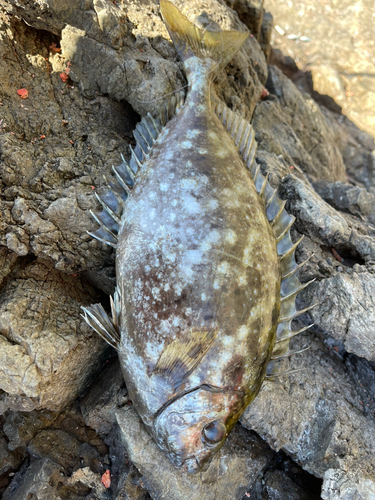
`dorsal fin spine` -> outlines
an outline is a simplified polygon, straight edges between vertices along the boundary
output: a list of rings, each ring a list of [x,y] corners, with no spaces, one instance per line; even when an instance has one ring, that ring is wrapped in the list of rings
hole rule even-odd
[[[130,145],[131,159],[128,163],[121,153],[122,164],[116,167],[112,166],[114,176],[114,180],[104,177],[109,189],[102,197],[95,192],[96,197],[103,208],[103,212],[96,215],[90,212],[95,220],[101,227],[95,231],[87,233],[97,240],[110,246],[116,249],[117,241],[117,237],[121,223],[122,213],[125,206],[125,201],[131,193],[137,171],[142,168],[144,160],[146,161],[151,149],[163,128],[163,126],[159,120],[148,113],[137,125],[134,134],[136,141],[136,147],[133,149]],[[173,96],[167,102],[161,106],[167,115],[166,121],[173,116],[179,107],[183,104],[184,96],[184,92],[179,92],[177,96]],[[109,215],[104,216],[104,213]]]
[[[297,265],[295,259],[295,250],[303,238],[303,236],[294,244],[290,237],[290,230],[295,219],[286,212],[285,207],[286,202],[280,199],[268,181],[268,174],[264,177],[260,170],[260,165],[254,161],[256,150],[255,134],[251,125],[238,115],[229,109],[223,104],[217,102],[212,96],[213,109],[232,138],[238,149],[251,175],[257,191],[264,203],[266,214],[275,235],[281,271],[281,279],[283,283],[283,294],[280,299],[282,307],[278,323],[281,328],[281,334],[277,328],[277,339],[272,357],[272,361],[267,369],[267,379],[274,379],[276,375],[274,371],[274,361],[293,354],[289,352],[289,339],[305,330],[311,326],[302,329],[296,333],[291,330],[291,323],[294,318],[310,310],[314,305],[298,311],[295,307],[295,298],[299,292],[310,284],[310,282],[301,285],[297,277],[293,278],[295,274],[307,261]],[[290,277],[291,281],[283,281]]]

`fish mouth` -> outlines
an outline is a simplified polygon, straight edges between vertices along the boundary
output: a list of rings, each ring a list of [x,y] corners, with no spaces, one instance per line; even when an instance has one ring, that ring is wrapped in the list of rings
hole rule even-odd
[[[173,463],[175,467],[188,473],[189,474],[194,474],[200,471],[204,466],[206,462],[205,460],[202,464],[202,462],[200,462],[198,458],[194,456],[189,457],[184,460],[176,460],[176,456],[168,455],[169,460]]]
[[[193,458],[188,458],[186,459],[181,467],[184,470],[188,473],[191,474],[197,473],[202,467],[202,465],[201,465],[196,457],[191,457]]]

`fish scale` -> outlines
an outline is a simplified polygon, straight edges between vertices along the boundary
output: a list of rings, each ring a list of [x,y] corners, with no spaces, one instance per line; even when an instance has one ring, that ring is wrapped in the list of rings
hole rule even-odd
[[[98,303],[83,309],[87,323],[117,350],[130,397],[149,432],[174,465],[193,473],[202,469],[219,449],[247,406],[257,395],[265,379],[276,377],[275,361],[289,355],[289,339],[296,334],[291,328],[292,319],[310,308],[296,311],[295,297],[307,284],[301,285],[296,273],[301,266],[297,266],[294,254],[297,244],[290,239],[290,228],[294,221],[255,161],[256,147],[255,135],[252,125],[210,95],[210,85],[216,75],[242,46],[249,34],[237,32],[216,32],[202,31],[187,20],[171,2],[161,0],[161,9],[165,23],[183,63],[189,86],[186,98],[182,92],[175,95],[154,115],[148,114],[138,123],[134,132],[136,142],[130,161],[113,168],[115,178],[108,180],[109,191],[98,199],[104,210],[93,216],[100,226],[91,236],[116,249],[116,291],[111,302],[111,318]]]

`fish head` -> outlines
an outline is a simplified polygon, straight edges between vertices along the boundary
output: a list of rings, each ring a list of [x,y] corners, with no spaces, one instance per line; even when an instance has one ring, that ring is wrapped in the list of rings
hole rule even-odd
[[[174,399],[162,409],[154,421],[154,430],[157,443],[175,467],[185,470],[189,473],[195,473],[201,470],[210,459],[223,445],[228,434],[240,416],[243,403],[242,391],[237,391],[230,389],[220,390],[207,385],[198,388]]]

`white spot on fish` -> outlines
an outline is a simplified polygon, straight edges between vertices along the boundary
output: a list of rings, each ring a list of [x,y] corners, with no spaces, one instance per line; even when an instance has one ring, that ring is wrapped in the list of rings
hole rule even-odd
[[[206,242],[211,243],[217,243],[220,239],[220,232],[217,230],[212,230],[214,231],[210,231],[205,240]]]
[[[184,278],[188,280],[189,280],[193,277],[194,273],[192,269],[188,266],[187,265],[183,265],[182,267],[181,265],[181,273]]]
[[[202,293],[201,296],[201,300],[204,301],[206,300],[206,296],[205,293]]]
[[[230,266],[228,262],[226,261],[222,261],[218,266],[217,271],[222,274],[227,275],[228,275],[230,270]]]
[[[242,325],[239,329],[236,338],[238,338],[238,340],[245,340],[248,334],[249,330],[247,326],[246,325]]]
[[[189,191],[193,191],[197,189],[197,182],[196,180],[191,178],[186,178],[188,179],[184,179],[181,181],[181,185],[182,189]]]
[[[212,210],[216,210],[218,208],[218,204],[219,205],[217,200],[216,199],[212,199],[208,202],[207,207]]]
[[[165,258],[172,262],[175,262],[176,260],[176,254],[174,253],[166,253],[165,256]]]
[[[199,135],[200,135],[200,131],[197,129],[193,130],[189,130],[186,134],[186,136],[188,139],[192,139]]]
[[[169,188],[169,184],[167,183],[160,183],[160,190],[164,192],[167,192]]]
[[[199,204],[194,197],[188,194],[183,198],[183,206],[187,213],[191,215],[200,213],[201,209],[200,205]]]
[[[199,250],[188,250],[186,253],[186,258],[190,265],[191,264],[197,264],[201,263],[202,259],[202,252]]]
[[[172,322],[173,326],[177,327],[179,326],[180,322],[178,317],[174,317],[174,318]]]
[[[192,146],[192,142],[186,140],[186,141],[181,142],[180,147],[183,149],[191,149],[193,145]]]
[[[164,291],[168,291],[170,288],[169,282],[168,284],[167,282],[164,286]]]
[[[237,240],[237,234],[232,230],[230,229],[226,232],[225,237],[225,241],[230,244],[234,244]]]

